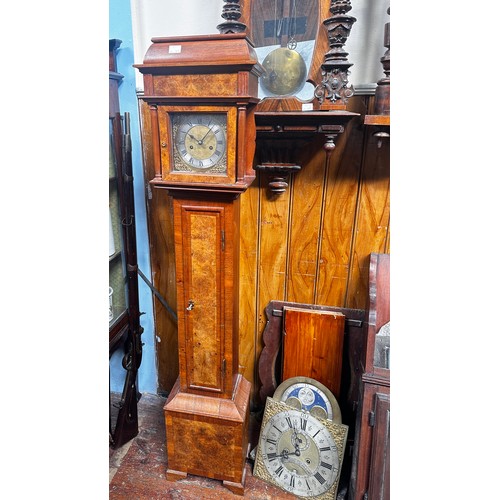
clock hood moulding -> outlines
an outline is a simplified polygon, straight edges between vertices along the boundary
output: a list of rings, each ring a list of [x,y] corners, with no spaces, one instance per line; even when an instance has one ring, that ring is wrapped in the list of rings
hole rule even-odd
[[[152,38],[152,44],[145,55],[143,63],[134,65],[143,75],[190,75],[230,73],[249,72],[251,76],[248,86],[241,86],[238,90],[238,97],[246,97],[258,102],[257,93],[258,78],[263,74],[264,70],[260,64],[252,43],[244,34],[220,34],[215,35],[178,36],[174,37],[158,37]],[[203,96],[196,96],[197,99],[208,97],[218,97],[223,89],[220,87],[212,89],[202,89]],[[153,95],[158,96],[160,89],[154,88],[148,85],[145,78],[144,87],[144,96]],[[171,91],[164,95],[171,98],[181,94]],[[193,94],[184,96],[193,98]]]

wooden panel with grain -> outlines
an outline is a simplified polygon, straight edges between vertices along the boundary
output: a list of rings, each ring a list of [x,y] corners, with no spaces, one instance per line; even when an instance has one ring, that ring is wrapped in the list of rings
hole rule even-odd
[[[256,355],[255,351],[258,344],[256,319],[257,315],[257,289],[258,237],[259,185],[256,180],[240,198],[240,233],[239,272],[240,276],[239,297],[239,357],[240,373],[249,381],[254,381],[255,361]],[[256,391],[254,383],[251,390]]]
[[[286,306],[283,309],[284,313],[283,328],[283,362],[282,381],[292,377],[303,376],[314,379],[325,385],[338,399],[340,395],[345,317],[342,313],[330,311],[309,310]]]
[[[346,301],[347,288],[350,266],[350,262],[355,223],[359,178],[362,159],[363,127],[360,127],[360,118],[355,118],[347,125],[345,133],[338,137],[335,148],[329,163],[326,179],[325,202],[321,235],[321,250],[318,262],[318,277],[317,292],[315,296],[315,303],[330,305],[341,305],[347,308]],[[352,99],[353,111],[362,112],[364,103],[361,99]]]
[[[200,89],[200,79],[203,79],[203,95],[214,95],[219,97],[230,96],[237,93],[238,85],[238,74],[227,74],[223,75],[217,74],[208,74],[202,75],[198,74],[192,75],[186,74],[184,75],[177,75],[159,76],[154,79],[154,92],[158,95],[168,95],[191,96],[199,93]]]
[[[269,174],[259,174],[260,186],[260,203],[259,222],[260,230],[259,243],[258,288],[258,330],[262,332],[266,322],[264,315],[264,309],[270,300],[284,300],[286,282],[289,222],[290,191],[288,191],[279,196],[270,194],[268,187]],[[257,349],[256,356],[260,355],[260,349]]]
[[[140,100],[140,118],[142,134],[144,177],[146,189],[146,204],[148,219],[148,231],[151,251],[150,255],[152,283],[173,311],[176,311],[177,295],[176,297],[173,213],[172,198],[163,190],[154,189],[149,186],[149,182],[155,175],[152,141],[147,139],[151,134],[151,121],[149,113],[149,105]],[[155,326],[155,342],[158,371],[158,387],[160,392],[168,393],[173,386],[179,374],[177,322],[155,296],[153,304],[153,310]]]
[[[187,353],[186,362],[187,387],[221,390],[221,371],[220,346],[223,341],[223,320],[220,316],[221,291],[221,251],[220,247],[221,221],[224,212],[219,209],[211,210],[182,206],[182,212],[183,246],[185,267],[183,304],[193,308],[186,315],[186,335],[185,344]]]
[[[293,193],[291,212],[291,221],[289,251],[289,265],[287,277],[287,293],[286,300],[303,303],[315,303],[314,298],[316,286],[318,249],[319,249],[319,235],[321,227],[323,204],[323,194],[325,183],[325,177],[326,155],[322,147],[324,141],[321,135],[307,145],[302,151],[296,162],[304,167],[298,173],[294,174],[291,192]]]
[[[351,272],[348,287],[347,307],[358,308],[365,308],[366,304],[369,264],[369,256],[371,252],[380,253],[385,253],[387,246],[389,231],[390,197],[390,174],[389,145],[388,141],[382,141],[379,148],[377,138],[372,135],[372,130],[368,129],[366,133],[365,144],[365,153],[360,182],[355,234],[351,258]]]

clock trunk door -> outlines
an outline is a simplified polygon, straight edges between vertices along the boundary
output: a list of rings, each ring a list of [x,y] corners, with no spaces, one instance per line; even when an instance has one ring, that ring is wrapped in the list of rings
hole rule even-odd
[[[215,396],[232,397],[232,333],[233,313],[232,306],[227,307],[232,301],[232,294],[233,260],[226,237],[226,225],[231,219],[232,204],[174,200],[175,215],[180,223],[176,227],[176,258],[182,267],[182,274],[178,279],[179,358],[181,388],[187,392]]]

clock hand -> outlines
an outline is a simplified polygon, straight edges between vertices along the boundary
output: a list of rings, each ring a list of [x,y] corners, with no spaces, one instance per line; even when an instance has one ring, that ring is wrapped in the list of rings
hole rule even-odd
[[[200,146],[201,144],[202,146],[205,139],[212,130],[212,126],[209,126],[209,130],[207,132],[204,136],[199,142]]]
[[[300,456],[300,444],[302,441],[298,436],[298,431],[295,424],[294,424],[292,430],[293,428],[293,434],[291,439],[291,443],[294,447],[295,450],[294,453],[296,456]]]
[[[281,458],[288,459],[289,455],[288,449],[287,451],[286,449],[280,454],[275,456],[278,458]]]
[[[294,452],[290,452],[286,449],[283,450],[281,454],[276,455],[276,458],[281,458],[288,459],[291,454],[295,454],[296,456],[300,456],[300,451],[296,448]]]

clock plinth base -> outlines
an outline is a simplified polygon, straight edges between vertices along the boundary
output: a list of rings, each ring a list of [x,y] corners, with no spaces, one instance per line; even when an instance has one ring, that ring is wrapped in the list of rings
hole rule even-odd
[[[246,473],[246,469],[243,469],[243,474],[241,483],[237,483],[229,481],[223,481],[222,484],[228,489],[235,494],[243,496],[244,494],[244,485]]]
[[[246,456],[248,449],[248,440],[249,404],[251,384],[238,374],[232,399],[227,399],[181,392],[179,379],[175,385],[164,407],[168,461],[167,480],[176,480],[185,478],[187,473],[223,481],[223,485],[234,493],[243,495],[244,489]]]

